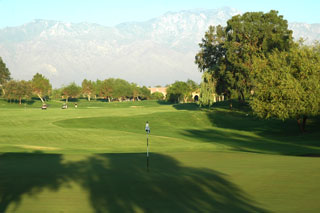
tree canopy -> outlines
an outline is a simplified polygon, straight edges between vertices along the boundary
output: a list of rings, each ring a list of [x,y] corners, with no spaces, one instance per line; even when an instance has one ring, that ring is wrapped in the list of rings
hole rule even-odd
[[[66,103],[67,103],[69,98],[72,97],[70,98],[75,98],[79,96],[81,92],[81,87],[77,86],[74,82],[70,84],[62,89],[62,93],[65,99],[66,99]]]
[[[256,80],[253,99],[250,104],[253,110],[259,117],[266,118],[270,118],[274,117],[284,120],[290,118],[297,119],[301,131],[304,131],[307,117],[320,114],[320,53],[314,48],[301,45],[296,45],[296,47],[290,49],[290,51],[282,52],[277,50],[265,58],[256,58],[253,64],[256,72]]]
[[[8,68],[7,68],[5,63],[3,61],[1,57],[0,58],[0,86],[3,94],[5,93],[4,90],[3,85],[12,78],[10,78],[10,73]]]
[[[166,96],[167,101],[175,103],[183,102],[187,102],[187,99],[190,94],[190,93],[192,90],[186,82],[178,81],[177,81],[171,85],[171,86],[167,88],[167,98]]]
[[[49,95],[50,91],[51,93],[52,88],[51,83],[50,85],[49,79],[45,78],[42,74],[36,73],[33,77],[32,82],[31,80],[32,89],[33,93],[39,97],[43,104],[44,102],[45,104],[43,97]]]
[[[268,13],[258,12],[249,12],[232,17],[227,23],[227,27],[217,26],[218,27],[210,26],[200,44],[200,50],[196,56],[195,61],[200,71],[210,73],[216,80],[215,91],[219,94],[224,94],[230,97],[233,93],[237,93],[243,102],[246,95],[250,93],[254,85],[254,80],[252,63],[253,58],[258,57],[264,57],[276,49],[280,51],[289,50],[293,43],[292,31],[288,30],[288,25],[286,20],[279,16],[277,11],[272,10]]]
[[[32,87],[30,82],[22,80],[20,81],[10,80],[12,81],[8,81],[5,85],[5,88],[6,92],[4,96],[7,100],[11,101],[12,100],[18,100],[20,105],[22,103],[22,99],[30,98],[32,94]]]
[[[257,12],[250,12],[235,16],[228,20],[226,27],[218,26],[210,26],[204,37],[199,45],[200,49],[195,58],[195,62],[198,66],[199,70],[204,73],[201,88],[200,104],[210,105],[213,98],[212,93],[223,94],[230,98],[237,94],[240,100],[244,101],[246,97],[250,97],[250,105],[256,115],[262,118],[293,119],[297,119],[301,131],[304,131],[306,121],[309,116],[314,116],[320,114],[320,45],[318,43],[311,47],[306,46],[301,43],[294,43],[292,35],[292,31],[288,29],[287,21],[276,11],[271,10],[269,13]]]
[[[84,79],[82,82],[82,94],[87,96],[89,102],[91,99],[91,97],[94,93],[95,88],[94,87],[94,82],[93,82],[90,80]]]
[[[164,97],[163,93],[159,92],[155,92],[151,94],[151,99],[156,100],[163,100],[164,98]]]
[[[139,93],[139,98],[143,100],[149,99],[151,95],[151,91],[145,86],[141,87],[139,87],[140,92]]]

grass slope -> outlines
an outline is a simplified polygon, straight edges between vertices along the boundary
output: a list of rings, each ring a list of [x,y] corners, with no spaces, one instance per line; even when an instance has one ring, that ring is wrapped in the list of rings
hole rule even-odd
[[[78,108],[60,109],[62,102],[50,100],[48,110],[40,110],[41,103],[37,101],[20,105],[10,104],[0,99],[0,151],[0,212],[199,212],[318,212],[320,206],[316,199],[320,196],[320,158],[312,157],[296,157],[300,155],[319,155],[319,122],[316,118],[308,123],[308,133],[300,134],[294,121],[283,122],[275,120],[264,121],[253,117],[249,110],[236,105],[233,111],[227,110],[227,104],[217,104],[213,110],[199,109],[194,104],[172,105],[149,101],[145,102],[109,103],[94,101],[90,103],[84,100],[78,100]],[[150,146],[151,150],[150,171],[146,171],[146,137],[144,126],[147,119],[151,125]]]

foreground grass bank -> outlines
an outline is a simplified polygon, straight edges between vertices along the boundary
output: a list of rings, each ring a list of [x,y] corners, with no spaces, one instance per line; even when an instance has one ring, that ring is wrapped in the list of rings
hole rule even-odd
[[[320,158],[303,156],[319,156],[319,124],[317,119],[308,122],[308,133],[300,134],[294,121],[263,121],[252,116],[250,112],[240,108],[230,111],[223,105],[216,105],[215,110],[199,110],[194,104],[170,105],[156,102],[114,103],[79,101],[78,108],[60,109],[61,102],[50,102],[48,110],[40,110],[41,103],[35,103],[18,106],[1,101],[0,106],[0,212],[198,212],[318,212],[320,206],[316,200],[320,195]],[[151,152],[149,173],[146,169],[146,137],[144,126],[147,119],[151,126],[150,144]]]
[[[180,152],[178,153],[162,154],[152,153],[150,159],[150,166],[149,173],[146,169],[146,159],[144,153],[80,154],[5,153],[0,156],[0,184],[1,212],[200,212],[318,212],[319,208],[318,200],[320,188],[319,180],[320,158],[293,157],[247,153]]]

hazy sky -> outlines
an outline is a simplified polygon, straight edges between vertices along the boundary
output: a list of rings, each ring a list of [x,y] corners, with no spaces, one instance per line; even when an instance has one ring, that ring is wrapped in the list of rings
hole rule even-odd
[[[98,23],[107,26],[113,26],[120,23],[130,21],[144,21],[161,15],[168,11],[177,11],[191,9],[213,9],[220,8],[225,6],[237,9],[242,12],[253,11],[262,11],[266,12],[272,9],[278,10],[281,15],[290,22],[320,23],[320,0],[306,0],[302,1],[288,0],[112,0],[21,0],[0,0],[0,28],[11,26],[18,26],[36,19],[46,19],[77,23],[82,22]]]

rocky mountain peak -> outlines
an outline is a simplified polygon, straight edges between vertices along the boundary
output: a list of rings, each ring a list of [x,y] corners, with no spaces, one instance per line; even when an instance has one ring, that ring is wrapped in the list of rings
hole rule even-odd
[[[17,79],[31,79],[34,74],[38,72],[47,76],[56,88],[74,81],[80,84],[84,78],[93,80],[117,77],[143,85],[165,85],[178,80],[185,80],[189,78],[199,82],[201,77],[194,62],[194,57],[199,48],[198,44],[210,25],[226,25],[226,21],[233,16],[242,12],[231,8],[222,8],[213,10],[199,9],[176,12],[169,12],[163,15],[144,22],[130,22],[120,24],[114,27],[110,27],[89,23],[69,23],[51,20],[35,20],[18,27],[12,27],[0,29],[0,55],[8,66],[13,77]],[[309,43],[315,40],[320,40],[320,24],[289,23],[289,28],[293,30],[295,38],[307,37]]]

